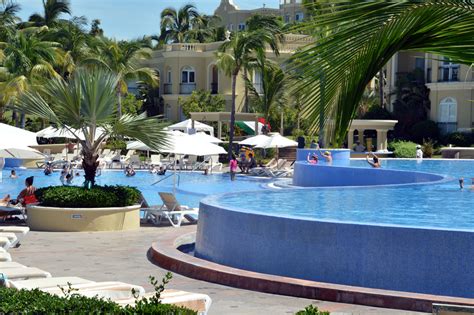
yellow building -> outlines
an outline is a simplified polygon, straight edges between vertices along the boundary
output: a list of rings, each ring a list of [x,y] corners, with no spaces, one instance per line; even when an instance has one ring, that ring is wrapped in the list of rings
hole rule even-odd
[[[399,52],[392,58],[386,66],[386,79],[385,94],[390,110],[395,99],[394,91],[397,77],[399,74],[408,73],[418,69],[423,70],[426,85],[430,91],[429,95],[431,103],[429,118],[438,123],[441,133],[447,133],[455,131],[471,131],[474,127],[474,75],[470,66],[450,62],[447,58],[440,56],[425,53],[415,52]]]
[[[215,42],[213,43],[180,43],[165,45],[162,50],[152,52],[152,58],[146,61],[144,65],[156,70],[160,78],[159,95],[163,100],[163,113],[166,118],[173,121],[179,121],[184,119],[179,101],[187,97],[195,90],[206,90],[214,94],[220,94],[226,101],[226,112],[231,109],[231,78],[218,69],[216,65],[217,60],[216,53],[223,42]],[[281,46],[279,60],[286,60],[297,48],[309,43],[311,38],[305,35],[286,35],[284,42]],[[242,77],[238,76],[236,91],[236,111],[242,111],[244,104],[244,83]],[[261,81],[258,73],[252,76],[254,84],[258,91]],[[268,58],[276,58],[274,54],[268,48]]]
[[[265,15],[281,16],[284,22],[287,23],[299,22],[303,20],[305,15],[302,0],[280,0],[279,8],[271,8],[264,6],[260,8],[251,10],[242,10],[235,4],[233,0],[221,0],[221,3],[215,11],[214,14],[220,17],[222,21],[222,25],[226,26],[228,30],[232,31],[241,30],[245,30],[245,21],[251,16],[256,14]],[[274,0],[268,2],[273,2],[278,3]]]

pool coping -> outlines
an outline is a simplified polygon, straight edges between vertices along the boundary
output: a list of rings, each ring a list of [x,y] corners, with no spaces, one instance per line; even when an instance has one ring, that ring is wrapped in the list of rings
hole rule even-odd
[[[183,232],[179,229],[175,229],[161,236],[160,241],[153,242],[149,251],[149,257],[151,261],[159,266],[182,275],[199,280],[255,291],[342,303],[357,304],[376,307],[432,313],[433,303],[462,305],[474,307],[474,299],[452,297],[386,290],[327,283],[306,280],[259,273],[226,266],[192,256],[177,249],[181,246],[194,243],[196,233]]]

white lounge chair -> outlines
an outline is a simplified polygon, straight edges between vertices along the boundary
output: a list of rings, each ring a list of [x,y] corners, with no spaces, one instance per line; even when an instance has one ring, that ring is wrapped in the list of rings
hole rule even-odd
[[[0,247],[6,249],[6,250],[12,247],[12,244],[9,238],[4,236],[0,236]]]
[[[121,282],[111,281],[109,282],[96,282],[76,284],[71,284],[70,287],[74,290],[74,294],[77,294],[88,297],[92,297],[97,296],[101,298],[114,300],[112,301],[127,300],[133,298],[132,291],[133,289],[139,297],[144,295],[145,291],[143,287]],[[61,288],[68,290],[69,284],[65,284],[67,285],[45,288],[41,288],[41,290],[52,294],[59,295],[63,294]]]
[[[0,273],[5,275],[6,279],[16,280],[14,279],[22,279],[43,278],[47,278],[52,277],[50,273],[40,269],[36,268],[25,267],[21,267],[19,268],[11,268],[0,270]]]
[[[10,247],[15,247],[17,244],[19,240],[15,233],[7,232],[0,232],[0,238],[6,237],[10,242]]]
[[[49,278],[38,278],[26,280],[8,280],[5,286],[21,290],[21,289],[32,290],[37,288],[39,289],[55,287],[56,289],[58,286],[67,287],[68,283],[74,285],[89,283],[95,283],[89,280],[77,277],[51,277]]]
[[[7,232],[14,233],[18,235],[19,234],[23,236],[27,234],[30,230],[31,229],[27,226],[0,226],[0,232]]]
[[[12,261],[11,256],[9,253],[5,252],[0,252],[0,262],[8,262]]]
[[[189,208],[189,207],[180,205],[173,193],[159,192],[160,197],[162,200],[163,204],[160,208],[156,209],[150,208],[146,210],[145,217],[156,225],[160,224],[163,218],[167,219],[173,227],[179,227],[185,217],[190,223],[196,223],[197,219],[192,216],[198,216],[199,208]]]
[[[156,155],[157,154],[150,156],[150,160],[149,165],[154,166],[161,166],[162,164],[161,160],[161,156],[160,154]]]
[[[139,155],[131,155],[129,159],[128,160],[128,164],[141,168],[142,167],[142,163],[140,159]]]
[[[255,176],[266,176],[265,171],[268,169],[273,169],[277,168],[278,164],[278,160],[274,158],[273,158],[263,167],[256,167],[249,170],[249,174]]]
[[[26,268],[27,266],[20,264],[16,262],[0,262],[0,272],[5,269],[18,268]]]
[[[166,304],[171,304],[188,308],[197,312],[198,314],[203,315],[207,314],[211,306],[212,302],[211,298],[205,294],[195,293],[170,289],[170,290],[167,289],[162,292],[160,296],[161,303]],[[116,301],[115,302],[123,306],[128,305],[134,306],[137,300],[135,298],[126,300]],[[148,293],[143,296],[146,298],[150,298],[154,296],[154,293]]]

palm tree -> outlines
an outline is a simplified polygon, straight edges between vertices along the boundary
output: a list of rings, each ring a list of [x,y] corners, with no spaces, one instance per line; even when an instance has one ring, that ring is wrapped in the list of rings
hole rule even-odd
[[[3,64],[8,72],[8,78],[6,82],[2,83],[2,96],[4,104],[15,104],[19,95],[24,92],[30,89],[35,85],[44,83],[46,79],[59,76],[54,69],[55,63],[59,56],[58,43],[46,41],[41,39],[37,31],[18,31],[14,37],[10,38],[8,42],[0,43],[0,47],[3,51],[4,57]],[[25,117],[23,112],[21,118],[21,127],[24,128],[25,122]]]
[[[191,32],[193,28],[194,20],[200,16],[195,6],[190,4],[182,6],[178,11],[175,9],[170,7],[163,10],[161,14],[160,33],[161,31],[160,40],[166,43],[180,43],[187,42],[191,36]]]
[[[116,118],[115,111],[115,105],[117,101],[116,87],[122,79],[119,75],[103,69],[88,69],[80,68],[75,71],[70,80],[66,81],[60,77],[50,80],[41,90],[41,94],[37,90],[24,92],[16,107],[25,112],[49,121],[61,128],[70,129],[75,135],[82,147],[83,160],[82,164],[85,174],[85,187],[95,186],[95,176],[98,165],[98,152],[101,145],[108,137],[116,135],[125,136],[139,140],[155,150],[158,150],[167,143],[162,123],[155,117],[124,115],[120,118]],[[81,131],[86,137],[80,138],[76,129]]]
[[[69,0],[43,0],[43,15],[36,13],[29,17],[29,21],[31,22],[36,26],[47,26],[49,27],[56,26],[59,21],[60,21],[59,16],[62,14],[71,14],[71,8]]]
[[[420,51],[445,56],[459,63],[472,64],[474,60],[474,5],[469,1],[441,0],[373,1],[356,2],[341,1],[327,5],[320,4],[318,17],[302,27],[313,27],[315,34],[320,35],[323,29],[330,30],[314,43],[294,55],[295,64],[303,78],[299,83],[297,89],[307,89],[305,107],[302,114],[311,120],[311,129],[317,129],[322,117],[326,117],[325,122],[333,142],[339,145],[343,143],[349,126],[357,111],[357,107],[367,85],[397,51]]]
[[[262,88],[260,91],[256,89],[250,80],[246,80],[246,84],[250,91],[259,102],[258,102],[262,107],[264,115],[265,121],[269,121],[269,115],[272,108],[276,106],[283,108],[287,100],[286,97],[286,92],[288,84],[288,81],[284,72],[279,66],[267,60],[263,66],[257,65],[258,70],[264,69],[262,72]]]
[[[266,46],[269,42],[271,46],[274,47],[274,39],[271,33],[263,30],[250,32],[236,32],[231,39],[222,44],[217,55],[217,66],[223,70],[226,74],[231,77],[232,95],[231,111],[229,137],[229,160],[232,155],[236,105],[236,84],[238,75],[251,55],[255,53],[260,54],[265,54]],[[278,54],[278,49],[276,49],[276,54]]]
[[[214,15],[201,15],[194,18],[192,22],[192,28],[189,32],[188,41],[196,41],[200,43],[221,41],[225,39],[225,27],[221,25],[221,17]]]
[[[16,3],[4,1],[1,6],[0,15],[0,41],[7,41],[10,37],[14,35],[16,29],[16,25],[20,20],[17,14],[20,10],[20,6]]]
[[[118,98],[117,113],[121,118],[122,112],[121,97],[128,92],[127,82],[131,80],[139,80],[152,86],[157,86],[159,80],[154,70],[150,68],[141,66],[140,61],[151,58],[150,52],[141,41],[123,41],[119,42],[105,38],[101,38],[95,48],[94,56],[83,59],[83,64],[94,64],[105,68],[117,74],[120,79],[117,84],[117,96]]]

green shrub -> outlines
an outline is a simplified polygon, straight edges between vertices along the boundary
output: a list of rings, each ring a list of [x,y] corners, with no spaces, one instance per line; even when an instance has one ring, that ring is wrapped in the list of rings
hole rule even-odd
[[[370,107],[367,112],[363,115],[362,119],[377,119],[388,120],[393,118],[391,113],[386,109],[381,107],[381,106],[377,104],[370,106]]]
[[[38,189],[35,194],[37,198],[43,206],[60,207],[94,208],[99,207],[121,207],[139,204],[141,200],[141,192],[136,188],[125,186],[96,186],[90,189],[73,186],[52,186]]]
[[[416,123],[411,129],[411,133],[410,138],[413,141],[417,143],[423,143],[424,140],[428,140],[430,139],[436,141],[440,140],[439,139],[439,129],[437,125],[434,121],[428,120],[427,120]]]
[[[434,140],[430,140],[428,141],[424,141],[422,147],[422,149],[424,157],[431,158],[433,155],[435,151],[435,142],[432,141]]]
[[[413,142],[407,141],[396,140],[391,142],[388,145],[388,150],[394,152],[394,156],[398,158],[415,158],[416,156],[416,148],[417,144]]]
[[[109,139],[104,147],[106,149],[117,150],[121,150],[121,154],[122,153],[126,150],[126,142],[122,140],[114,139]]]
[[[123,308],[117,304],[109,300],[100,299],[99,297],[90,298],[78,295],[73,293],[69,296],[59,296],[49,294],[38,289],[32,290],[20,290],[2,287],[0,290],[0,313],[5,314],[177,314],[184,315],[197,314],[194,311],[173,305],[165,304],[158,304],[153,302],[140,300],[137,302],[136,306],[132,307],[128,306]]]
[[[452,146],[469,147],[473,143],[473,139],[472,133],[453,132],[445,136],[444,143],[454,145]]]
[[[295,315],[329,315],[330,313],[331,312],[317,310],[319,309],[318,308],[313,306],[314,305],[310,305],[306,307],[304,308],[306,309],[297,312]]]

